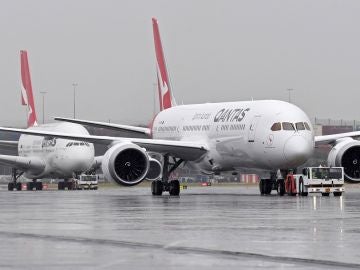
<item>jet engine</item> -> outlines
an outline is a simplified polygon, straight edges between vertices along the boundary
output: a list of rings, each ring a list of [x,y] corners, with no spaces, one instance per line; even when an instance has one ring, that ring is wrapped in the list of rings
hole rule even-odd
[[[117,143],[107,150],[103,158],[102,165],[102,170],[106,179],[112,180],[118,184],[128,186],[132,186],[138,184],[144,180],[148,172],[150,165],[149,157],[144,149],[135,144],[131,143]]]
[[[345,138],[337,141],[337,143],[331,150],[328,156],[328,165],[331,166],[344,167],[344,175],[346,180],[353,182],[360,182],[360,141],[349,138]]]
[[[158,160],[154,158],[150,158],[149,160],[150,166],[149,164],[149,169],[145,178],[146,180],[150,180],[151,181],[159,179],[162,173],[162,164]]]

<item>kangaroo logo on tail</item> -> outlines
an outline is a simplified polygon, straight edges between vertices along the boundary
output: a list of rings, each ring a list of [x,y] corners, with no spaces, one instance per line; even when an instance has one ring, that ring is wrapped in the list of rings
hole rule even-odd
[[[157,64],[157,69],[158,87],[159,97],[160,111],[164,110],[176,105],[175,101],[172,95],[171,90],[170,82],[167,70],[166,65],[165,59],[162,46],[159,30],[157,19],[153,18],[152,20],[153,24],[153,29],[155,49]]]
[[[30,73],[27,54],[27,51],[22,50],[21,52],[20,50],[21,68],[21,85],[22,101],[22,105],[24,105],[28,107],[28,116],[27,123],[28,127],[36,126],[37,124],[37,120],[34,101],[33,95],[32,88]]]

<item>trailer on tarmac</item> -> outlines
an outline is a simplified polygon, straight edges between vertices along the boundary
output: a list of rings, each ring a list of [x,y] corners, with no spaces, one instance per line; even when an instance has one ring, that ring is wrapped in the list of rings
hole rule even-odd
[[[302,174],[287,174],[285,181],[285,191],[288,195],[295,196],[295,195],[306,196],[310,193],[320,193],[324,196],[329,196],[331,192],[336,196],[341,196],[344,191],[344,171],[343,167],[307,167],[303,169]]]

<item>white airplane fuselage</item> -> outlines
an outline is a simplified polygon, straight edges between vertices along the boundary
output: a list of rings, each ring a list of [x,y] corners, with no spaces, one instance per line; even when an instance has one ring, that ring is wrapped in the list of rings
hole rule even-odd
[[[73,177],[74,173],[80,173],[90,169],[94,161],[94,157],[95,153],[93,144],[89,143],[69,140],[56,138],[51,138],[27,135],[21,135],[18,144],[18,153],[20,157],[26,157],[31,159],[35,162],[43,164],[43,166],[39,166],[39,169],[30,169],[24,171],[26,177],[32,179],[37,179],[49,177],[65,179]],[[62,122],[64,123],[47,124],[31,127],[30,130],[38,130],[86,135],[90,134],[82,125]]]
[[[155,118],[152,125],[152,135],[154,139],[160,139],[186,141],[198,141],[206,143],[210,149],[208,153],[195,163],[202,171],[223,171],[243,168],[273,171],[279,169],[285,169],[294,168],[304,163],[312,155],[314,147],[314,132],[308,117],[301,109],[294,105],[286,102],[274,100],[263,100],[261,101],[253,101],[218,103],[213,103],[175,106],[160,112]],[[291,123],[295,128],[286,129],[282,128],[282,123]],[[281,130],[272,130],[274,123],[281,123]],[[303,129],[300,123],[306,123],[309,127]],[[295,129],[297,122],[299,129]]]

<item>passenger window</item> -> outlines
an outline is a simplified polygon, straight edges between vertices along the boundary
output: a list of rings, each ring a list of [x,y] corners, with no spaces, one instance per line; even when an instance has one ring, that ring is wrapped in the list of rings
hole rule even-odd
[[[305,128],[308,130],[310,130],[310,127],[308,123],[304,122]]]
[[[282,124],[283,130],[295,130],[294,125],[292,123],[288,122],[283,122]]]
[[[271,128],[272,131],[277,131],[281,130],[281,123],[274,123]]]
[[[81,141],[80,146],[84,146],[84,142],[82,142]]]
[[[73,143],[74,146],[79,146],[79,145],[78,141],[77,143]]]
[[[299,130],[305,130],[305,128],[304,124],[305,123],[300,122],[296,123],[296,129]]]

